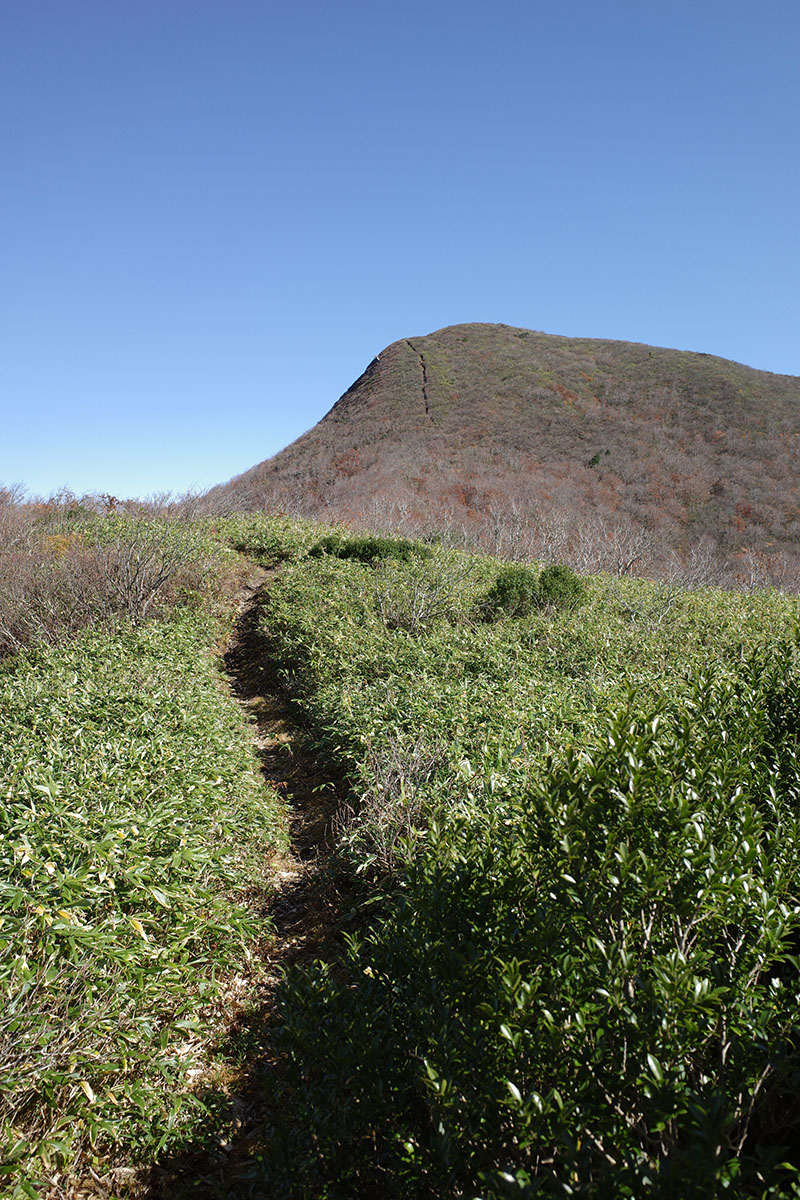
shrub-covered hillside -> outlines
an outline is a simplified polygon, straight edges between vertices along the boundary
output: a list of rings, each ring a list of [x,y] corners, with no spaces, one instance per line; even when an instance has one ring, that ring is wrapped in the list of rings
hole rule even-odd
[[[800,697],[794,604],[776,593],[743,596],[596,577],[550,597],[534,564],[526,610],[500,603],[505,568],[440,547],[349,558],[340,544],[286,567],[269,592],[261,628],[331,757],[353,780],[350,808],[340,816],[342,869],[362,875],[370,914],[337,963],[294,971],[284,986],[278,1039],[287,1063],[255,1175],[277,1196],[640,1196],[791,1195],[791,1170],[775,1164],[795,1158],[798,1082],[798,701]]]
[[[129,1174],[192,1140],[212,1101],[192,1083],[208,1074],[221,1024],[218,1006],[270,929],[254,899],[268,887],[267,861],[286,841],[283,804],[262,785],[244,716],[221,685],[217,643],[230,632],[231,610],[221,591],[238,586],[229,551],[197,524],[121,516],[104,519],[72,503],[6,513],[18,536],[0,543],[0,575],[16,586],[0,600],[0,808],[0,1195],[61,1198],[113,1185],[109,1169],[122,1164]]]
[[[0,881],[0,1126],[8,1194],[60,1200],[77,1186],[132,1196],[155,1163],[162,1194],[328,1200],[428,1197],[793,1197],[800,1160],[800,794],[798,601],[773,590],[733,593],[603,575],[581,577],[556,562],[505,563],[436,541],[418,542],[260,515],[172,522],[146,515],[65,514],[11,512],[25,527],[18,549],[37,587],[22,592],[31,620],[0,668],[0,776],[4,797]],[[270,859],[287,839],[282,807],[259,776],[246,721],[220,677],[219,650],[229,637],[240,563],[270,568],[248,614],[254,668],[282,681],[325,779],[337,780],[338,806],[320,859],[306,846],[305,878],[318,889],[313,920],[329,925],[323,961],[303,954],[281,971],[264,913]],[[84,567],[94,580],[91,607],[68,619]],[[125,608],[135,577],[147,582],[141,603]],[[7,541],[0,568],[13,574]]]
[[[465,324],[399,340],[382,351],[321,421],[288,447],[216,490],[216,500],[255,510],[269,506],[331,521],[392,523],[405,533],[452,526],[491,552],[556,556],[580,569],[666,574],[677,569],[699,581],[747,585],[753,577],[799,588],[797,485],[800,447],[800,381],[708,355],[620,341],[563,337],[497,324]]]

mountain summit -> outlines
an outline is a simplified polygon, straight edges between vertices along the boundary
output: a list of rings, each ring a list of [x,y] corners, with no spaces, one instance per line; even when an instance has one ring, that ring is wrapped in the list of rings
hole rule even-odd
[[[380,353],[318,424],[282,451],[221,488],[237,506],[285,508],[330,520],[436,528],[457,525],[484,539],[503,522],[561,529],[565,545],[590,526],[635,531],[683,554],[703,543],[716,545],[728,558],[747,551],[795,553],[800,529],[800,378],[772,374],[713,356],[619,341],[562,337],[496,324],[465,324],[395,342]]]

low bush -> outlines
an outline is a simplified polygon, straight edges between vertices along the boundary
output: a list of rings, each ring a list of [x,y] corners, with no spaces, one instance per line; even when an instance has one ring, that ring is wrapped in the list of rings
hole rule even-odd
[[[275,1195],[366,1196],[568,1197],[796,1196],[783,1166],[800,1101],[797,872],[800,769],[796,739],[773,717],[775,691],[800,706],[800,679],[793,645],[743,666],[737,679],[698,679],[686,705],[639,714],[628,707],[609,717],[595,743],[535,777],[520,770],[508,786],[468,774],[400,868],[400,885],[387,914],[356,940],[335,972],[323,967],[294,973],[284,992],[281,1042],[291,1072],[304,1081],[300,1106],[286,1110],[270,1151],[278,1179],[290,1172],[295,1188]]]
[[[163,1146],[179,1145],[203,1106],[190,1085],[213,1003],[227,974],[240,970],[250,942],[266,928],[240,900],[263,881],[263,858],[283,839],[280,803],[265,793],[240,712],[220,688],[216,663],[208,648],[219,630],[202,612],[185,610],[169,619],[108,632],[88,630],[61,647],[39,647],[0,668],[0,1022],[0,1159],[4,1180],[29,1197],[86,1152],[97,1153],[122,1144],[130,1154],[156,1155]]]
[[[415,558],[424,558],[429,556],[431,551],[429,546],[407,539],[369,535],[353,536],[349,537],[336,532],[321,539],[309,551],[311,557],[331,556],[371,564],[382,560],[395,559],[406,563]]]
[[[542,606],[531,621],[469,622],[499,572],[497,563],[438,550],[427,562],[365,564],[326,558],[295,564],[274,582],[264,626],[324,751],[350,779],[354,797],[341,830],[352,865],[380,886],[368,897],[371,920],[333,962],[293,970],[282,995],[281,1074],[261,1172],[275,1198],[368,1196],[561,1197],[789,1197],[793,1190],[778,1162],[791,1158],[800,1074],[797,965],[798,805],[797,718],[800,696],[793,602],[774,593],[748,597],[713,591],[676,592],[662,621],[658,586],[630,579],[587,579],[584,609]],[[439,617],[420,620],[416,601],[449,570],[452,586]]]
[[[361,787],[356,787],[338,812],[334,827],[341,848],[357,874],[369,874],[383,880],[392,875],[400,858],[413,852],[413,844],[426,823],[425,810],[426,787],[434,774],[447,761],[443,747],[430,746],[419,736],[411,745],[394,736],[386,744],[369,749],[365,756]]]
[[[39,642],[54,644],[87,625],[102,623],[110,614],[103,604],[97,559],[77,547],[63,554],[52,544],[47,547],[6,550],[0,553],[0,658],[13,654],[27,646]]]
[[[55,644],[84,626],[105,624],[121,616],[135,623],[214,586],[216,575],[210,569],[213,547],[198,525],[186,522],[112,514],[104,518],[79,507],[44,506],[40,513],[34,505],[5,505],[0,533],[0,659],[36,642]]]
[[[538,586],[539,578],[536,572],[525,566],[514,564],[502,567],[495,581],[485,594],[480,607],[484,616],[490,619],[503,615],[513,617],[525,617],[538,606]]]
[[[239,513],[213,519],[206,522],[209,529],[225,544],[255,560],[265,567],[271,567],[279,563],[295,561],[306,557],[312,548],[320,539],[321,525],[281,514],[263,513]]]
[[[578,575],[568,567],[552,563],[538,574],[530,568],[523,565],[511,564],[501,568],[494,582],[483,597],[479,607],[485,619],[492,620],[502,616],[517,618],[527,616],[535,610],[563,608],[577,603],[586,595],[586,587]]]
[[[0,547],[7,551],[15,550],[28,544],[34,520],[33,506],[25,503],[23,490],[17,485],[10,487],[0,485]]]
[[[404,630],[415,635],[443,620],[455,620],[468,614],[465,600],[469,598],[471,578],[474,574],[473,562],[469,557],[440,548],[435,555],[426,561],[390,561],[378,564],[376,571],[375,602],[381,622],[388,630]]]
[[[537,593],[537,605],[542,608],[560,608],[574,605],[582,600],[586,594],[586,587],[579,575],[569,567],[559,564],[550,564],[544,568],[538,580]]]

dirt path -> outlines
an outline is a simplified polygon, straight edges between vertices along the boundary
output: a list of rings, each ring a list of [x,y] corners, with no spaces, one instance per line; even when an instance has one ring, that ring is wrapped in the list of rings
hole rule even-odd
[[[253,719],[253,737],[266,786],[278,791],[286,800],[291,849],[272,861],[271,892],[255,906],[265,907],[275,931],[265,942],[251,974],[225,996],[228,1058],[237,1047],[242,1066],[224,1069],[212,1080],[216,1090],[224,1093],[227,1112],[216,1132],[211,1130],[203,1148],[151,1170],[145,1195],[152,1200],[179,1200],[183,1198],[259,1197],[265,1194],[247,1179],[270,1124],[271,1076],[278,1067],[271,1034],[275,1019],[276,990],[285,966],[304,959],[323,955],[336,938],[340,914],[347,901],[339,878],[327,869],[331,837],[331,820],[338,806],[337,789],[315,754],[313,745],[271,661],[259,623],[274,571],[255,569],[241,595],[241,612],[224,656],[230,691]]]
[[[291,851],[275,861],[274,895],[270,910],[278,934],[269,956],[282,963],[314,948],[329,927],[330,922],[319,923],[319,878],[330,851],[330,823],[337,806],[336,787],[315,756],[314,749],[269,655],[259,625],[264,599],[275,571],[259,570],[245,590],[241,615],[224,656],[231,692],[254,720],[253,737],[266,785],[282,794],[287,803]]]

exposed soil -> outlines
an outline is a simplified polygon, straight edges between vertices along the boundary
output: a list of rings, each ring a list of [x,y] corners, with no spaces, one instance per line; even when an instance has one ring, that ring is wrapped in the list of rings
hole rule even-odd
[[[85,1194],[175,1200],[187,1197],[267,1197],[257,1182],[249,1180],[251,1166],[268,1137],[275,1071],[281,1071],[272,1037],[277,991],[284,969],[292,963],[333,953],[347,900],[341,875],[329,869],[332,819],[339,805],[338,787],[315,753],[313,743],[279,678],[277,664],[271,661],[258,623],[274,571],[255,568],[241,595],[241,612],[224,657],[231,692],[253,718],[253,736],[265,782],[286,799],[291,848],[273,860],[267,895],[253,896],[253,908],[265,909],[275,929],[260,948],[248,973],[232,981],[218,1006],[224,1031],[211,1058],[217,1061],[195,1084],[205,1099],[211,1091],[215,1099],[206,1135],[190,1153],[150,1168],[144,1178],[140,1171],[118,1169],[110,1174],[111,1191],[95,1190]],[[239,1064],[220,1067],[220,1059]]]
[[[424,355],[416,350],[410,340],[407,340],[407,344],[414,354],[418,355],[421,371],[421,384],[423,401],[425,413],[432,423],[433,419],[430,415],[430,406],[428,392],[428,383],[427,368]]]
[[[286,797],[291,851],[274,861],[273,893],[269,911],[277,933],[268,951],[268,961],[281,965],[305,956],[318,954],[329,935],[337,898],[325,869],[331,848],[331,823],[339,804],[339,781],[334,780],[319,759],[309,735],[278,676],[277,665],[270,658],[258,626],[272,571],[259,570],[245,590],[243,609],[224,658],[232,693],[254,719],[253,736],[265,783]]]

